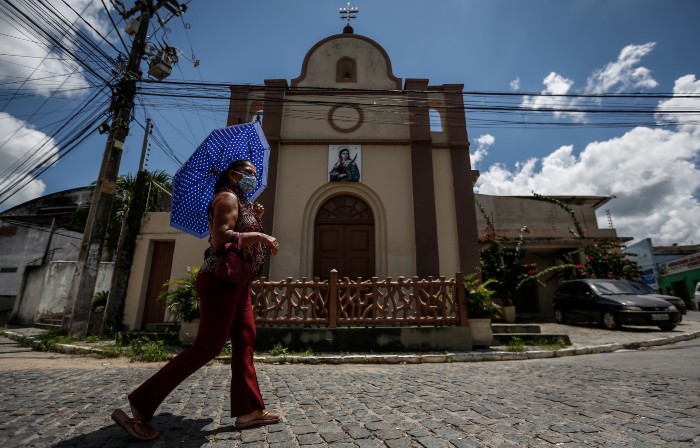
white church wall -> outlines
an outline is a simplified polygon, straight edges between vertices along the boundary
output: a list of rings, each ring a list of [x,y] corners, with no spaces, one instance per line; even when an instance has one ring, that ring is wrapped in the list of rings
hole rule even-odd
[[[450,277],[460,270],[459,250],[453,181],[450,148],[433,148],[433,170],[435,201],[440,273],[446,277]]]

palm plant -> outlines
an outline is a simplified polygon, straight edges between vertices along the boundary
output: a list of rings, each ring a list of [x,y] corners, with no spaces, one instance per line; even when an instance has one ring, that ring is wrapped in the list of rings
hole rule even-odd
[[[199,308],[199,298],[196,292],[196,278],[200,268],[199,266],[187,267],[188,276],[180,279],[172,279],[165,283],[163,286],[174,287],[162,292],[159,296],[159,300],[164,300],[167,309],[173,313],[178,321],[190,322],[200,317]]]
[[[472,273],[464,276],[465,297],[465,301],[469,317],[474,318],[495,319],[500,316],[500,310],[493,297],[496,291],[488,288],[489,285],[496,283],[494,279],[488,279],[483,283],[477,274]]]

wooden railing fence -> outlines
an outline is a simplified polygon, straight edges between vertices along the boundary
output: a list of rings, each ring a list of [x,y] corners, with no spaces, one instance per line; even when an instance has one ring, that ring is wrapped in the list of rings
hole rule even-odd
[[[379,280],[376,276],[369,280],[339,278],[336,271],[332,269],[329,280],[307,279],[295,280],[291,277],[280,281],[270,281],[263,278],[255,281],[251,287],[251,298],[257,324],[265,326],[298,326],[331,328],[357,326],[371,327],[386,326],[418,326],[467,325],[463,278],[460,272],[450,279],[444,277],[421,279],[417,277]]]

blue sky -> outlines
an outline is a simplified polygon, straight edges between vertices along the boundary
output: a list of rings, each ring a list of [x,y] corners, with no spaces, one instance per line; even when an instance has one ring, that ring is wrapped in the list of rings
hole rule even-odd
[[[394,74],[400,78],[428,78],[432,84],[464,84],[464,91],[541,93],[691,93],[697,98],[638,100],[639,107],[675,107],[700,111],[700,26],[700,2],[692,0],[445,0],[435,1],[401,0],[357,1],[351,4],[361,9],[353,25],[355,31],[380,43],[391,58]],[[651,237],[655,244],[700,243],[700,115],[654,117],[651,113],[636,120],[626,114],[624,126],[600,127],[592,114],[541,115],[553,125],[533,125],[534,115],[520,117],[522,124],[496,125],[480,121],[490,117],[467,111],[467,122],[474,164],[482,173],[476,190],[486,194],[589,194],[617,196],[602,211],[609,210],[619,234],[637,239]],[[314,0],[190,1],[185,17],[172,20],[152,38],[163,39],[180,49],[180,63],[169,79],[259,85],[266,79],[298,77],[305,54],[318,41],[343,30],[338,11],[347,1]],[[51,53],[15,21],[5,18],[0,25],[0,172],[13,165],[40,139],[53,136],[57,145],[44,147],[36,156],[57,154],[67,138],[57,133],[55,123],[69,115],[96,89],[66,91],[66,87],[87,86],[78,71],[62,85],[63,78],[23,81],[67,71],[64,54]],[[212,129],[226,125],[225,101],[193,101],[147,97],[136,108],[135,121],[143,123],[148,113],[156,128],[147,167],[174,173],[178,164],[163,151],[166,144],[182,161]],[[97,177],[105,141],[104,135],[94,134],[3,205],[0,210],[42,194],[88,185]],[[71,4],[118,49],[123,49],[100,1],[70,0]],[[143,128],[134,123],[121,162],[121,173],[137,171]],[[553,99],[535,96],[510,100],[536,108]],[[580,99],[558,99],[557,106],[584,107]],[[103,40],[80,21],[75,22],[98,43]],[[52,2],[70,18],[75,16],[60,2]],[[108,55],[116,56],[114,49],[102,41],[101,46]],[[11,0],[21,8],[31,0]],[[94,117],[104,111],[94,102]],[[518,122],[518,116],[510,113],[506,119]],[[601,215],[600,226],[607,226],[607,218]],[[603,122],[620,121],[608,115]],[[193,59],[202,61],[195,69]]]

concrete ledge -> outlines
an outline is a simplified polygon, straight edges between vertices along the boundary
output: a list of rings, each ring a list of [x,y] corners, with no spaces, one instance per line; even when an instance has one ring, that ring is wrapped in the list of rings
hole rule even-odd
[[[627,350],[666,345],[694,339],[700,337],[700,330],[651,340],[621,344],[606,344],[578,347],[571,347],[559,350],[535,350],[520,352],[494,351],[459,351],[444,353],[428,353],[424,354],[416,353],[357,354],[339,355],[317,355],[307,356],[293,355],[271,356],[259,355],[254,357],[255,362],[269,364],[287,363],[292,364],[409,364],[457,362],[508,361],[531,359],[543,359],[548,358],[614,352],[620,350]],[[99,354],[105,351],[98,347],[90,347],[73,344],[56,344],[56,351],[68,354]],[[10,330],[5,330],[5,336],[12,340],[25,342],[38,349],[40,345],[35,336],[37,331],[26,334]],[[228,362],[228,358],[218,357],[219,361]]]
[[[548,350],[537,350],[535,351],[530,351],[524,352],[528,355],[528,359],[541,359],[550,358],[554,357],[554,351]]]
[[[279,343],[293,353],[310,349],[314,352],[403,352],[472,351],[471,329],[467,327],[447,326],[443,327],[346,327],[330,329],[323,328],[283,327],[257,327],[256,349],[260,351],[270,351]]]

